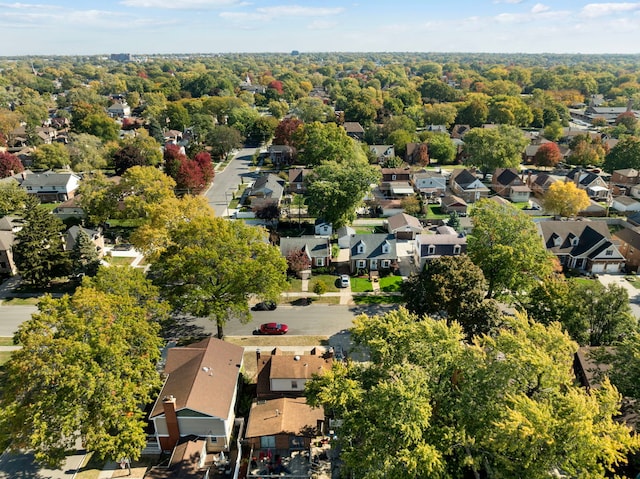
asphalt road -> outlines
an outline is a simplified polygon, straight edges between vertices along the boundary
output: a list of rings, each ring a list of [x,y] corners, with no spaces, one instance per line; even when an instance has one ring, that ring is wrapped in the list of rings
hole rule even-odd
[[[242,182],[247,183],[254,181],[256,174],[250,172],[251,162],[251,158],[255,152],[256,148],[244,148],[238,151],[227,166],[224,171],[217,173],[211,187],[206,191],[205,196],[212,207],[215,211],[216,215],[220,217],[228,216],[227,209],[229,202],[233,199],[232,194]]]

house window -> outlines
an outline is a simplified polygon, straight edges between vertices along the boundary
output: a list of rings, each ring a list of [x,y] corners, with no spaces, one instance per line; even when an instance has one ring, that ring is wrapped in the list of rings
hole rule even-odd
[[[395,181],[397,177],[394,173],[391,177],[392,181]]]
[[[385,241],[382,246],[382,251],[384,254],[388,254],[390,250],[390,245],[388,241]]]
[[[579,241],[580,240],[576,237],[575,237],[571,239],[571,245],[573,246],[577,246]]]
[[[291,389],[296,390],[298,389],[298,381],[296,380],[292,380],[291,383]]]
[[[302,189],[302,184],[298,183],[296,186],[297,189],[300,190]]]
[[[381,260],[381,268],[389,268],[390,264],[390,260]]]
[[[316,266],[320,267],[324,266],[324,258],[316,258]]]
[[[357,268],[365,268],[366,266],[366,261],[364,260],[357,260],[356,264]]]
[[[610,250],[606,250],[606,256],[612,256],[613,254],[613,250],[609,249]]]
[[[458,254],[460,254],[461,250],[461,246],[459,245],[454,245],[453,249],[453,253],[457,255]]]
[[[428,248],[428,254],[431,255],[435,254],[435,245],[429,245]]]
[[[358,254],[363,254],[365,249],[363,243],[361,243],[357,246],[357,250]]]
[[[260,446],[262,449],[273,448],[275,449],[275,436],[261,436],[260,439]]]

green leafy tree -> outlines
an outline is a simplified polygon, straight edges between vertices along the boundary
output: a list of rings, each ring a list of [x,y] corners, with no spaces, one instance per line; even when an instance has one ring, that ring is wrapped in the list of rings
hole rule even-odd
[[[71,271],[74,276],[95,276],[100,265],[100,258],[96,246],[84,229],[80,228],[73,247],[71,251]]]
[[[38,305],[38,313],[21,325],[13,340],[23,347],[14,353],[7,364],[0,417],[2,434],[13,449],[32,448],[39,463],[51,467],[60,467],[68,450],[80,439],[87,450],[104,459],[117,460],[122,457],[137,459],[146,444],[144,412],[140,405],[149,404],[161,382],[155,365],[160,358],[159,322],[169,311],[157,301],[157,289],[153,299],[143,301],[125,288],[135,277],[137,283],[147,283],[143,276],[128,268],[110,268],[109,274],[119,289],[118,294],[102,290],[99,272],[96,283],[87,278],[73,296],[56,299],[46,296]],[[156,305],[148,308],[150,302]]]
[[[534,222],[523,212],[508,204],[502,204],[489,200],[481,200],[475,204],[471,211],[474,227],[468,239],[468,253],[473,262],[481,268],[488,283],[488,298],[492,298],[494,294],[515,293],[528,289],[536,282],[549,276],[552,271],[552,262],[537,232]]]
[[[4,183],[0,182],[0,217],[10,214],[21,212],[29,203],[29,194],[16,183],[12,182]]]
[[[307,201],[309,213],[316,217],[321,217],[333,224],[334,228],[338,228],[343,225],[349,224],[355,219],[356,209],[362,202],[366,193],[370,190],[371,184],[377,183],[380,176],[379,170],[369,164],[360,150],[361,157],[339,163],[333,161],[325,162],[315,168],[313,175],[307,176]],[[352,146],[352,152],[357,147]]]
[[[640,167],[640,138],[633,136],[628,136],[621,139],[609,152],[606,156],[604,163],[604,169],[608,172],[613,172],[614,170],[630,168],[639,169]]]
[[[469,157],[468,164],[479,167],[485,174],[498,168],[509,168],[516,167],[521,163],[522,154],[528,142],[521,130],[514,126],[506,125],[500,125],[496,128],[473,128],[465,135],[464,142],[464,148]]]
[[[488,97],[485,95],[474,95],[471,99],[460,107],[456,121],[459,124],[469,125],[473,128],[481,127],[487,121],[489,109],[487,103]]]
[[[571,151],[567,159],[568,163],[573,165],[590,166],[597,166],[602,165],[605,157],[606,151],[605,147],[601,139],[593,138],[588,134],[575,136],[570,143]]]
[[[629,427],[616,421],[620,398],[616,390],[606,380],[601,389],[590,393],[576,385],[571,366],[577,347],[557,325],[543,326],[519,314],[512,318],[505,318],[505,324],[492,335],[475,336],[473,342],[465,343],[460,325],[413,315],[401,309],[376,317],[358,316],[351,331],[354,343],[370,352],[371,361],[365,365],[354,363],[336,363],[328,373],[313,378],[306,386],[307,402],[312,405],[320,405],[343,422],[337,439],[346,474],[353,473],[365,478],[388,477],[408,479],[418,477],[487,477],[499,471],[502,478],[551,477],[556,469],[575,476],[604,478],[640,446]]]
[[[325,293],[327,292],[327,287],[326,283],[322,280],[316,280],[313,287],[313,291],[316,295],[321,296]]]
[[[53,143],[51,144],[45,144],[38,147],[32,155],[35,167],[45,169],[62,168],[67,167],[70,163],[70,156],[69,151],[63,143]]]
[[[223,338],[223,328],[228,320],[235,318],[247,323],[251,318],[248,306],[248,299],[254,294],[263,300],[276,300],[286,284],[286,262],[276,247],[267,243],[262,230],[239,222],[226,220],[209,215],[198,217],[190,221],[177,222],[168,229],[170,243],[151,267],[151,272],[155,282],[161,287],[164,295],[176,310],[216,321],[218,338]]]
[[[135,135],[125,138],[121,143],[122,147],[132,146],[138,149],[141,155],[145,160],[145,165],[154,166],[160,166],[162,159],[161,144],[144,129],[141,128],[137,130]]]
[[[558,141],[562,136],[564,131],[562,125],[559,121],[553,121],[546,126],[545,125],[543,132],[543,136],[547,139],[551,141]]]
[[[432,161],[436,161],[441,165],[453,164],[456,154],[456,147],[447,133],[426,132],[419,134],[421,140],[427,143],[428,147],[429,156]]]
[[[83,172],[97,170],[106,168],[107,164],[106,152],[102,140],[95,136],[85,133],[70,133],[69,138],[69,143],[68,147],[72,169],[77,172]]]
[[[244,139],[241,133],[235,128],[224,125],[216,125],[213,129],[207,136],[205,141],[211,148],[211,153],[213,157],[221,160],[227,158],[231,151],[242,147]]]
[[[87,133],[100,138],[105,142],[112,141],[116,141],[119,137],[119,129],[117,124],[104,112],[89,114],[81,120],[78,126],[75,130],[79,133]]]
[[[168,120],[167,124],[168,128],[182,132],[188,127],[191,126],[191,119],[188,111],[184,105],[176,102],[168,103],[164,114]]]
[[[139,219],[147,217],[150,205],[160,204],[166,200],[175,197],[174,190],[176,185],[174,180],[153,166],[133,166],[123,174],[120,182],[112,187],[114,195],[119,201],[111,206],[117,210],[116,215],[121,218],[132,219]]]
[[[607,370],[607,374],[613,383],[623,396],[636,399],[640,399],[640,383],[637,378],[640,377],[640,332],[636,331],[624,337],[621,341],[617,341],[614,348],[603,348],[598,350],[594,355],[600,362],[611,365],[611,368]]]
[[[347,136],[345,129],[333,123],[324,124],[319,122],[314,122],[301,125],[293,134],[293,139],[295,144],[298,149],[298,157],[301,162],[308,166],[315,166],[327,161],[333,161],[339,164],[343,162],[352,156],[354,151],[353,140]]]
[[[98,171],[85,176],[79,188],[77,199],[85,214],[89,225],[101,225],[110,218],[114,218],[117,214],[119,196],[114,185],[102,172]]]
[[[64,228],[63,222],[45,209],[40,207],[38,201],[30,198],[27,203],[20,221],[23,227],[15,234],[15,244],[13,249],[15,264],[25,283],[40,287],[45,287],[55,278],[69,275],[69,261],[68,254],[64,252],[61,233]]]
[[[325,122],[331,118],[333,114],[333,109],[327,105],[326,106],[320,98],[305,97],[298,100],[293,106],[292,111],[297,117],[305,123],[315,122],[313,121]]]
[[[488,120],[493,123],[505,125],[512,125],[522,127],[529,126],[533,119],[533,115],[528,105],[519,97],[502,95],[492,96],[489,102]]]

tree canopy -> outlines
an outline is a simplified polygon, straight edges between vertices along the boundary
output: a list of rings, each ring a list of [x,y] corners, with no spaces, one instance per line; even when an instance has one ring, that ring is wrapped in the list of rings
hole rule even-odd
[[[482,170],[485,174],[499,168],[509,168],[516,167],[521,163],[522,153],[528,142],[520,129],[505,123],[494,128],[473,128],[464,136],[464,149],[468,156],[468,164],[476,166]]]
[[[590,200],[586,192],[576,186],[574,182],[569,181],[567,182],[557,181],[550,185],[550,186],[543,199],[544,207],[545,211],[565,217],[573,217],[590,205]]]
[[[307,401],[312,405],[323,405],[330,415],[343,421],[337,438],[345,471],[364,478],[483,477],[499,472],[502,478],[551,477],[556,471],[575,476],[601,478],[625,461],[628,453],[638,449],[640,443],[627,426],[614,420],[618,410],[620,398],[615,388],[606,380],[601,388],[590,393],[575,385],[571,367],[576,346],[558,325],[542,326],[519,314],[505,320],[504,326],[491,335],[476,336],[472,342],[464,342],[460,325],[412,315],[401,309],[374,317],[358,316],[352,329],[352,340],[370,353],[371,361],[365,365],[353,363],[336,363],[328,373],[313,378],[306,386]]]
[[[15,449],[32,448],[38,462],[51,467],[59,467],[69,449],[73,448],[79,437],[87,450],[104,459],[118,460],[123,457],[138,458],[146,443],[144,412],[140,407],[153,399],[152,394],[162,384],[155,365],[160,358],[159,322],[169,311],[157,300],[158,292],[148,285],[142,274],[129,268],[111,267],[109,271],[109,284],[116,281],[118,293],[103,289],[102,271],[95,279],[85,278],[81,287],[71,296],[55,299],[47,296],[42,299],[33,318],[20,326],[13,339],[23,347],[12,355],[6,366],[6,378],[0,410],[0,419],[3,442]],[[145,300],[136,293],[146,288],[147,294]]]

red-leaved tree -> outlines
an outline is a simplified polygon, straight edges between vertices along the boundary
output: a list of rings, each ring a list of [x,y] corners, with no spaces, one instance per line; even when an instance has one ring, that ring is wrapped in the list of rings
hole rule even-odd
[[[24,171],[24,167],[18,157],[10,153],[6,152],[0,152],[0,178],[5,178],[17,173]]]
[[[557,165],[562,159],[562,154],[557,144],[553,142],[545,143],[539,147],[537,151],[534,156],[533,161],[535,165],[540,166],[549,167],[553,167]]]
[[[281,121],[276,128],[274,134],[273,145],[283,145],[294,146],[293,136],[294,132],[304,123],[300,119],[292,117],[290,118],[286,118]]]
[[[309,257],[306,252],[300,249],[292,249],[286,256],[286,258],[289,270],[294,273],[298,273],[301,271],[307,270],[311,268],[311,261]]]
[[[201,171],[204,182],[208,184],[214,179],[215,173],[212,161],[211,156],[207,151],[200,151],[195,155],[193,159],[198,165]]]
[[[205,188],[206,184],[203,178],[202,172],[197,162],[188,158],[184,158],[180,163],[176,177],[174,178],[176,182],[176,188],[186,191],[191,194],[198,194]]]

